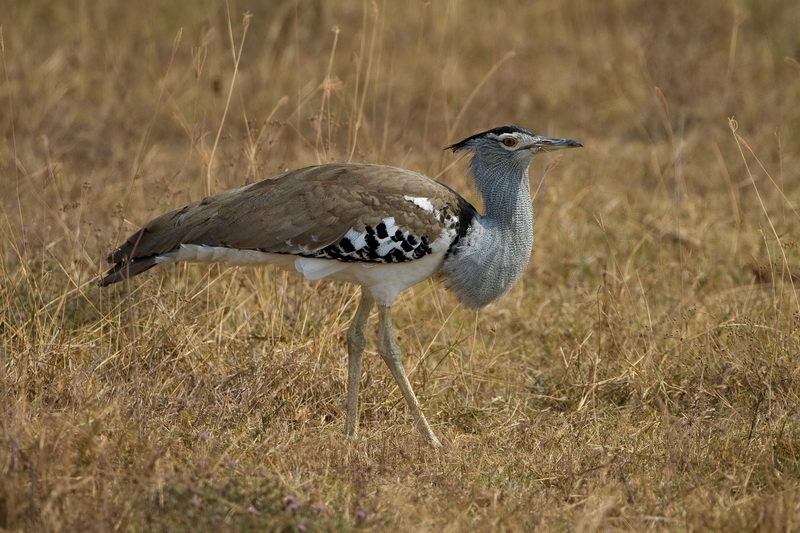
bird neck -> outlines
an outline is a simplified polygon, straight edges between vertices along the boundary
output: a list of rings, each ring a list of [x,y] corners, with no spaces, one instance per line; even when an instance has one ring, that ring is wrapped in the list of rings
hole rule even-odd
[[[522,276],[529,260],[533,242],[533,216],[527,165],[508,166],[508,161],[501,167],[473,158],[471,169],[476,181],[476,186],[484,201],[485,213],[475,217],[462,238],[452,245],[441,269],[445,284],[462,303],[472,308],[480,308],[495,300],[507,292]]]
[[[528,227],[532,224],[532,212],[528,171],[528,164],[505,161],[500,164],[490,160],[486,161],[475,156],[471,163],[471,172],[475,179],[476,187],[481,196],[484,203],[484,211],[483,218],[496,222],[501,230],[515,231],[521,229],[519,226]]]

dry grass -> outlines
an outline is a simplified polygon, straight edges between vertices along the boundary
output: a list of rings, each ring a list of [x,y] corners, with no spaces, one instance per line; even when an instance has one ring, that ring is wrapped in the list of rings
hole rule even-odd
[[[11,531],[476,530],[797,530],[800,526],[800,334],[798,218],[800,151],[800,13],[794,0],[605,2],[230,2],[191,2],[56,2],[9,1],[3,6],[0,99],[0,298],[2,443],[0,447],[0,528]],[[404,166],[441,179],[473,199],[464,169],[440,148],[474,132],[504,123],[583,141],[585,149],[534,163],[534,181],[547,172],[547,185],[538,191],[535,253],[525,283],[480,314],[467,312],[437,285],[424,284],[406,293],[397,306],[396,325],[414,385],[447,448],[442,454],[427,449],[410,424],[401,397],[377,356],[366,358],[361,435],[342,438],[345,368],[343,335],[354,307],[352,287],[306,281],[276,271],[186,265],[155,270],[127,285],[102,291],[91,284],[106,252],[148,217],[217,190],[318,161],[368,161]]]

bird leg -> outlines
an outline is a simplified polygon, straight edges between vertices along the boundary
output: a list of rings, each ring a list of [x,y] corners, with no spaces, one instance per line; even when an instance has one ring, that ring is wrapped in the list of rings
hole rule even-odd
[[[366,289],[361,288],[361,299],[355,315],[351,322],[347,333],[348,363],[347,401],[345,431],[346,435],[356,435],[359,416],[359,403],[358,398],[360,387],[361,365],[361,358],[366,343],[365,330],[370,312],[373,306],[374,301]]]
[[[391,373],[400,388],[420,433],[436,448],[443,446],[433,432],[421,409],[418,401],[413,391],[402,363],[402,354],[393,339],[393,331],[390,307],[378,304],[378,338],[379,350]]]

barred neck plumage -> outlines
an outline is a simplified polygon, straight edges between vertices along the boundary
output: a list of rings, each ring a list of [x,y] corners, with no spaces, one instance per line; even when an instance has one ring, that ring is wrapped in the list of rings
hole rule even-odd
[[[470,171],[475,180],[476,187],[481,196],[484,203],[484,213],[482,217],[493,221],[502,226],[511,226],[521,223],[531,225],[531,220],[525,220],[525,216],[531,217],[531,203],[527,161],[499,161],[494,159],[481,157],[477,153],[472,159],[470,166]]]
[[[484,202],[484,214],[475,217],[463,238],[454,243],[442,267],[442,273],[446,285],[462,303],[472,308],[480,308],[492,302],[507,292],[522,276],[529,259],[533,242],[533,217],[528,176],[528,166],[526,161],[497,162],[474,156],[470,169]]]

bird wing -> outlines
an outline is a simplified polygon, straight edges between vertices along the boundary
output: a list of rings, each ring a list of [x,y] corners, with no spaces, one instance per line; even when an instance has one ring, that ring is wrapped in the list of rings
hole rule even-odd
[[[153,219],[107,256],[107,261],[116,264],[99,283],[106,285],[137,274],[155,265],[156,258],[177,250],[183,244],[190,244],[355,261],[386,262],[388,257],[377,252],[391,247],[370,247],[370,233],[376,238],[389,234],[408,249],[405,254],[397,253],[389,261],[414,259],[429,252],[430,246],[448,229],[457,238],[475,213],[474,208],[456,193],[444,185],[414,172],[387,166],[360,164],[336,164],[303,168],[252,184],[221,192]]]

